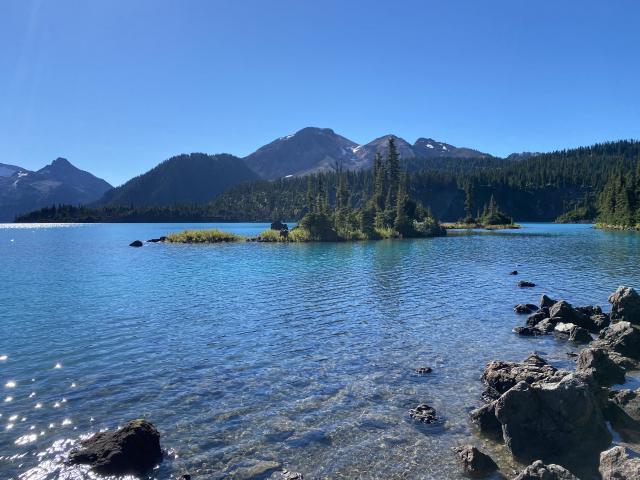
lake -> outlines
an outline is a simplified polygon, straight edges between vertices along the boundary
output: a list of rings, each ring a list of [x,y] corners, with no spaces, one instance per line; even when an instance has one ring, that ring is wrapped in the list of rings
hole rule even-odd
[[[572,367],[568,353],[578,348],[553,336],[521,339],[510,331],[527,317],[513,313],[515,303],[536,303],[542,292],[578,305],[599,304],[608,310],[607,297],[621,284],[640,287],[640,234],[597,231],[586,225],[525,224],[520,231],[454,233],[444,238],[333,244],[234,244],[200,245],[148,244],[136,250],[127,244],[204,224],[93,224],[89,225],[0,225],[0,477],[26,480],[95,478],[86,469],[64,466],[63,459],[80,437],[143,416],[158,426],[168,456],[153,476],[164,479],[191,473],[194,479],[214,479],[243,474],[272,460],[309,478],[399,478],[456,479],[461,477],[450,447],[471,441],[493,456],[506,473],[518,467],[500,445],[478,437],[468,421],[468,410],[480,405],[480,376],[486,363],[492,359],[521,360],[536,350],[557,366]],[[408,417],[408,410],[423,401],[436,408],[441,421],[434,425],[418,425]],[[218,224],[218,228],[249,235],[262,231],[265,224]],[[537,283],[535,288],[521,290],[514,285],[519,278]],[[413,372],[418,366],[432,366],[433,373],[421,377]]]

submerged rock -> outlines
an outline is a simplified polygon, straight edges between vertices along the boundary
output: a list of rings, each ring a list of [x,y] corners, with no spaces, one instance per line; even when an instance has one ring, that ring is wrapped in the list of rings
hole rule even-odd
[[[619,321],[623,320],[637,325],[640,324],[640,296],[633,288],[622,286],[620,286],[614,293],[610,295],[608,301],[612,304],[611,319],[614,321]]]
[[[130,247],[137,247],[135,248],[141,247],[143,246],[143,242],[139,240],[136,240],[129,244]]]
[[[415,372],[418,374],[423,375],[427,374],[432,373],[432,368],[430,367],[422,366],[424,367],[419,367],[415,369]]]
[[[476,478],[485,477],[497,470],[498,466],[492,458],[479,450],[475,446],[469,445],[464,445],[453,449],[459,460],[464,474]]]
[[[600,348],[585,348],[578,356],[576,363],[576,370],[581,373],[591,378],[597,383],[602,386],[608,387],[614,384],[620,384],[624,382],[625,376],[625,370],[612,359],[607,351]]]
[[[273,473],[282,469],[282,465],[278,462],[270,460],[248,460],[246,465],[242,465],[228,474],[228,478],[236,480],[253,480],[267,477]]]
[[[536,286],[534,283],[527,281],[519,281],[518,283],[517,281],[517,286],[521,288],[535,287]]]
[[[509,275],[518,275],[518,271],[516,270],[514,270],[510,272]]]
[[[99,473],[108,475],[141,474],[153,468],[162,458],[162,453],[160,445],[160,433],[149,421],[139,419],[130,421],[118,430],[101,432],[82,442],[80,450],[72,451],[68,461],[73,464],[89,464],[93,470]]]
[[[601,453],[600,458],[600,464],[599,471],[602,476],[602,480],[640,480],[640,458],[636,458],[638,454],[634,452],[635,458],[630,457],[630,451],[621,446],[617,446]]]
[[[513,332],[519,335],[524,336],[536,336],[544,334],[541,330],[536,327],[522,327],[518,326],[520,327],[515,327],[513,328]]]
[[[544,381],[532,383],[521,381],[498,399],[496,406],[496,417],[502,425],[504,441],[512,453],[517,457],[528,460],[539,459],[546,460],[557,458],[562,452],[584,457],[596,455],[610,444],[611,438],[602,413],[600,399],[596,397],[590,385],[573,373],[563,377],[560,381],[549,383]]]
[[[409,414],[411,418],[418,421],[423,423],[430,424],[437,422],[437,417],[436,412],[434,408],[426,404],[421,404],[416,407],[410,410]]]
[[[533,311],[528,305],[524,304],[517,304],[514,308],[514,312],[518,313],[519,314],[529,314],[537,310],[537,306]]]
[[[527,467],[512,480],[580,480],[570,472],[561,466],[553,464],[545,465],[542,461],[538,460]]]

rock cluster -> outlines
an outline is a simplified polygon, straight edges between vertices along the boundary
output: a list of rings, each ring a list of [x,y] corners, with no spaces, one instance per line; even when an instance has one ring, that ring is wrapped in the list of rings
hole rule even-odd
[[[610,391],[610,386],[624,382],[626,371],[640,364],[640,296],[632,288],[621,287],[608,298],[613,307],[610,316],[597,306],[575,307],[563,300],[556,301],[543,294],[538,308],[527,318],[525,326],[514,329],[519,334],[532,336],[552,333],[578,343],[590,343],[577,355],[575,372],[555,368],[537,354],[532,354],[522,362],[492,361],[487,365],[481,378],[486,387],[482,397],[486,403],[471,412],[471,420],[484,433],[501,439],[516,458],[534,463],[518,474],[514,480],[544,479],[578,480],[571,472],[556,464],[565,458],[568,466],[598,465],[603,479],[640,479],[640,460],[620,446],[606,450],[611,444],[612,437],[607,426],[607,421],[626,441],[640,442],[640,390]],[[516,307],[516,312],[525,312],[529,306],[521,304]]]

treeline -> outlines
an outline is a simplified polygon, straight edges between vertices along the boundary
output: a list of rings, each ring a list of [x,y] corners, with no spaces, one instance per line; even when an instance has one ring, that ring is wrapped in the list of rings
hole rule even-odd
[[[522,160],[470,159],[400,160],[400,168],[408,170],[405,180],[408,195],[416,201],[429,206],[435,217],[443,221],[459,221],[471,216],[482,216],[483,205],[489,205],[492,196],[505,215],[520,221],[552,221],[563,215],[573,221],[593,221],[601,210],[601,219],[631,218],[637,210],[637,165],[640,158],[640,141],[619,141],[544,154]],[[21,217],[17,221],[80,221],[81,216],[97,221],[249,221],[300,220],[309,210],[307,191],[309,180],[316,186],[320,181],[326,190],[327,202],[333,208],[336,204],[339,181],[349,184],[349,206],[355,210],[375,196],[376,168],[366,171],[329,172],[306,177],[286,178],[273,181],[258,181],[238,185],[224,192],[205,205],[185,205],[162,208],[107,207],[99,209],[80,209],[74,214],[68,206],[55,212],[46,209]],[[626,199],[617,197],[621,188],[627,193],[629,207],[624,207]],[[469,199],[474,207],[468,210]],[[430,167],[421,170],[421,164]]]
[[[614,175],[608,180],[598,198],[598,222],[604,226],[608,226],[622,228],[640,228],[640,159],[637,163],[635,171],[631,172],[627,171],[621,171]]]

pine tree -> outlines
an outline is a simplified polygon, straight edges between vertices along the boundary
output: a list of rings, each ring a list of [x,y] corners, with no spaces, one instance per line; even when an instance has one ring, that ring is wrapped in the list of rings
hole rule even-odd
[[[384,190],[385,186],[385,170],[383,164],[382,159],[379,153],[376,153],[373,166],[374,172],[374,180],[373,199],[376,209],[380,211],[385,209],[385,194]]]
[[[387,200],[386,202],[387,208],[393,208],[396,206],[397,196],[399,188],[400,178],[400,161],[395,144],[395,141],[393,137],[389,137],[388,144],[387,167],[388,185]]]
[[[466,216],[465,221],[469,223],[473,223],[474,195],[474,186],[472,182],[468,182],[465,186],[465,202],[464,204]]]
[[[307,180],[307,192],[306,196],[307,200],[307,213],[313,213],[314,211],[314,204],[315,204],[313,188],[312,177],[308,175]]]
[[[396,204],[396,208],[394,224],[394,230],[403,236],[409,236],[412,232],[412,220],[407,212],[409,200],[407,188],[408,178],[405,173],[399,178]]]

